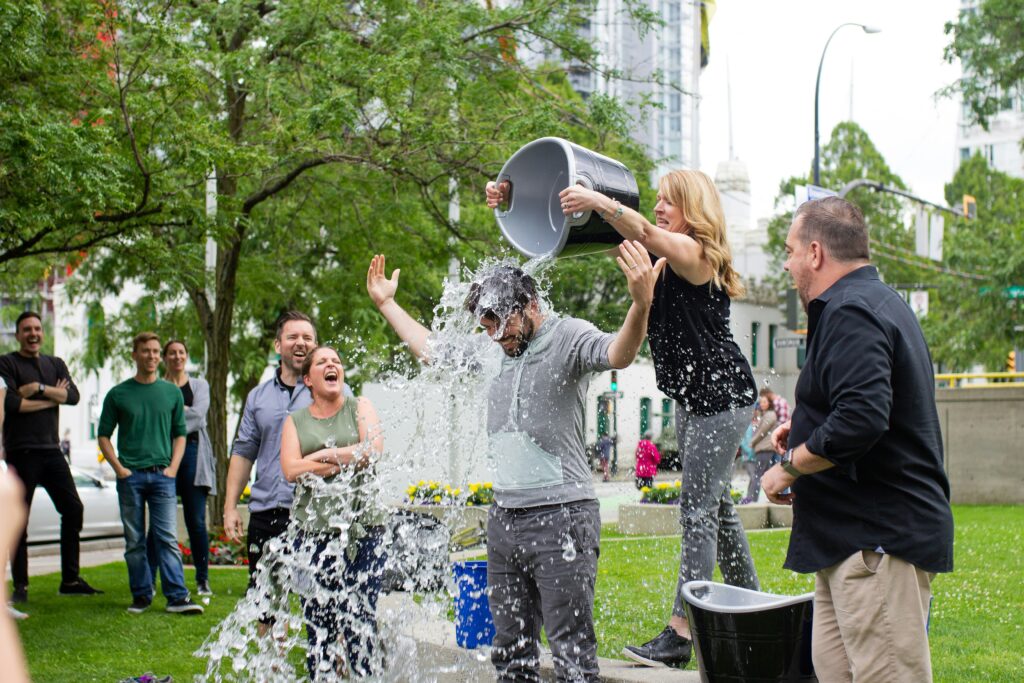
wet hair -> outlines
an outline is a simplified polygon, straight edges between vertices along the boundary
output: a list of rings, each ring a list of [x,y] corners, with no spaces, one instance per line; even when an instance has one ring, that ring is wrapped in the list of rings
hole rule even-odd
[[[293,310],[282,313],[275,322],[275,339],[280,341],[284,327],[288,322],[297,321],[301,321],[308,322],[313,328],[315,338],[316,332],[316,327],[312,320],[308,315],[298,311]]]
[[[702,171],[681,169],[668,172],[659,181],[659,191],[666,200],[680,210],[684,223],[682,231],[700,244],[713,272],[712,281],[715,286],[723,290],[732,299],[742,296],[746,292],[740,276],[733,267],[731,250],[726,234],[726,223],[719,192],[710,178]]]
[[[651,432],[645,432],[642,438],[649,441],[652,439],[653,435]]]
[[[165,343],[162,350],[161,357],[166,358],[169,348],[174,344],[180,344],[184,349],[187,356],[189,354],[187,346],[185,342],[179,339],[172,339]]]
[[[41,316],[37,312],[29,310],[26,310],[17,317],[15,325],[15,331],[20,333],[20,326],[23,321],[30,318],[35,318],[42,322]]]
[[[340,357],[340,353],[332,347],[326,346],[317,346],[308,353],[304,359],[301,368],[301,377],[306,377],[311,371],[317,352],[324,350],[332,351]]]
[[[838,197],[827,197],[806,202],[795,211],[793,222],[798,225],[796,236],[804,245],[816,241],[823,245],[833,259],[842,262],[846,262],[870,259],[868,232],[862,211],[855,204]]]
[[[528,306],[538,298],[536,281],[528,274],[518,267],[507,265],[500,265],[486,271],[481,279],[472,283],[464,303],[464,308],[478,318],[492,318],[504,324],[511,314],[524,312]]]
[[[152,332],[146,331],[137,334],[133,339],[133,344],[132,349],[133,353],[137,351],[140,346],[154,340],[159,341],[158,335]]]

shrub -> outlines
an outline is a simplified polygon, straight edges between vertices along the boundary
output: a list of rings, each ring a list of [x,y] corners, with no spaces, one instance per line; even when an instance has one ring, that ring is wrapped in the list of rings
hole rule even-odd
[[[673,482],[658,482],[652,487],[645,486],[641,488],[641,503],[662,504],[678,504],[681,492],[681,480],[676,480]]]

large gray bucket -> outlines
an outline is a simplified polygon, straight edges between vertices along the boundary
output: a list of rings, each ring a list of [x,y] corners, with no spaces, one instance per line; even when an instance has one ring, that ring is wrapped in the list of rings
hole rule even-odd
[[[811,659],[811,634],[813,615],[813,592],[797,596],[781,596],[708,581],[691,581],[684,584],[682,591],[702,683],[817,683]]]
[[[546,136],[523,146],[505,163],[496,182],[509,184],[508,201],[494,210],[501,232],[517,251],[529,258],[545,255],[572,256],[607,250],[621,242],[622,238],[611,225],[599,217],[596,212],[587,211],[565,216],[562,212],[558,193],[576,182],[608,196],[635,210],[639,210],[639,190],[634,176],[624,165],[617,161],[560,138]]]

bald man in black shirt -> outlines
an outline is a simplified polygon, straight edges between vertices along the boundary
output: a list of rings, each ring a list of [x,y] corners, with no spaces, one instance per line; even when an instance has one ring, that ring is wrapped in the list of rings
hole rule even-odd
[[[934,573],[953,571],[953,524],[934,389],[931,357],[917,318],[899,294],[882,282],[869,260],[867,227],[859,208],[843,199],[832,197],[805,203],[797,210],[786,241],[787,265],[808,315],[807,356],[796,386],[796,405],[792,418],[772,435],[783,462],[767,471],[761,483],[771,502],[794,504],[794,522],[785,566],[795,572],[816,572],[812,653],[819,681],[930,681],[932,676],[926,628]]]

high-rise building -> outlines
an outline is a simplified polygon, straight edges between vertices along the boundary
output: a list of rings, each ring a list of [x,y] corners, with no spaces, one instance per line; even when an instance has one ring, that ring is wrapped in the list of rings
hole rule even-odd
[[[990,118],[988,131],[979,125],[970,123],[970,111],[966,103],[961,102],[956,139],[956,165],[979,153],[984,157],[990,167],[1016,177],[1024,177],[1024,156],[1020,144],[1024,136],[1024,89],[1019,88],[1014,92],[1003,93],[1000,111]],[[961,14],[975,12],[978,4],[977,0],[961,0]]]
[[[625,0],[599,0],[596,11],[589,23],[582,28],[583,35],[595,41],[602,73],[578,64],[569,64],[570,83],[586,99],[595,92],[610,95],[625,103],[634,120],[633,137],[645,147],[649,156],[658,162],[654,175],[659,176],[672,168],[699,168],[699,78],[701,67],[701,0],[647,0],[650,9],[658,13],[664,23],[642,34],[629,20]],[[645,100],[656,102],[661,106],[642,113],[640,103]],[[605,71],[615,71],[621,77],[610,77]]]

